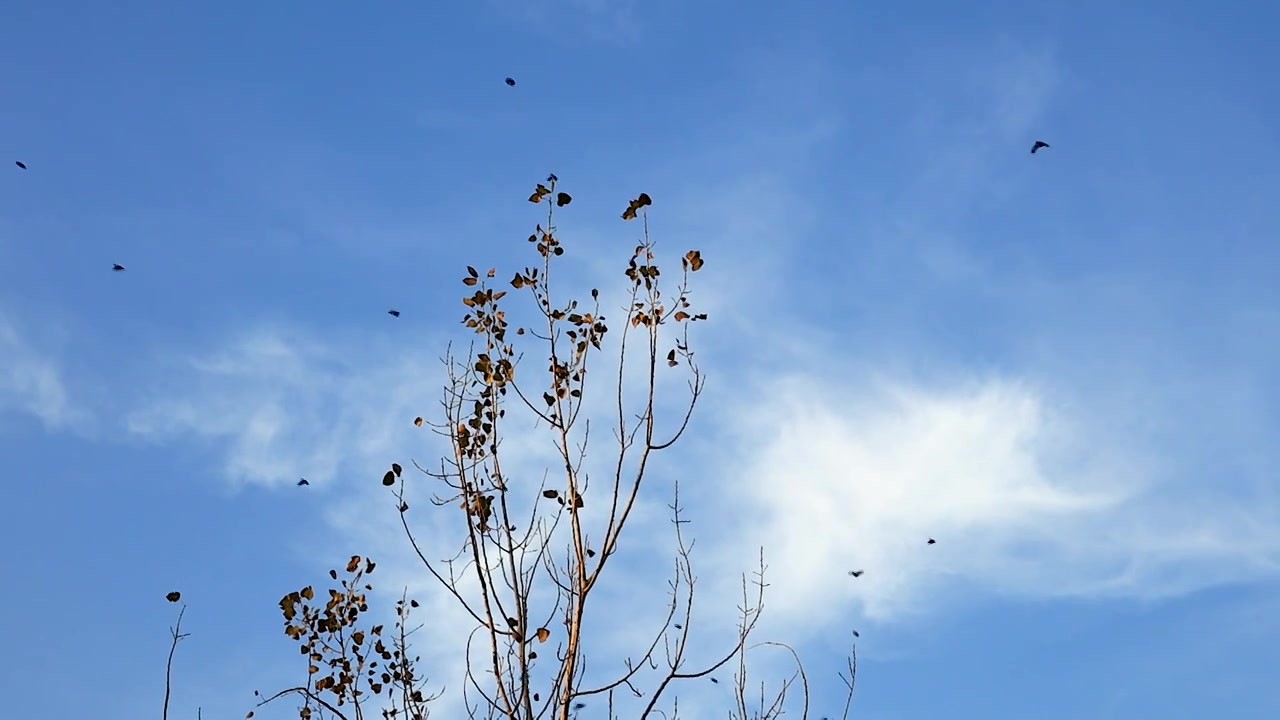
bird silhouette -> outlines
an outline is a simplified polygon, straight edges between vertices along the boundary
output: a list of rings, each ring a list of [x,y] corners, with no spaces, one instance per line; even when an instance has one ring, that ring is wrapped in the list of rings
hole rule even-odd
[[[309,486],[309,481],[304,478],[302,478],[298,481],[297,485],[300,486]]]
[[[858,631],[855,630],[851,632],[855,638],[860,638],[860,635]]]
[[[116,272],[124,271],[125,267],[117,263],[118,264],[113,264],[112,270]]]
[[[848,574],[853,577],[859,577],[865,572],[862,570],[857,570],[855,571],[849,571]]]
[[[26,164],[21,161],[15,161],[15,164],[21,169],[26,170],[27,168]]]
[[[507,77],[506,79],[505,77],[505,83],[509,86],[514,86],[516,85],[516,81],[512,78],[511,77]]]
[[[401,314],[400,311],[393,309],[389,310],[388,309],[388,314],[394,317],[400,317]]]
[[[1030,152],[1033,154],[1035,154],[1039,148],[1047,148],[1051,146],[1049,144],[1042,141],[1036,140]]]
[[[927,539],[927,544],[931,545],[936,543],[935,539],[931,538]]]

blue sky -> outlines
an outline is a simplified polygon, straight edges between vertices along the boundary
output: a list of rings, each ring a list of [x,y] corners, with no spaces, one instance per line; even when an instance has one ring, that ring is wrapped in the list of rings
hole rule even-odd
[[[410,560],[378,478],[388,462],[437,452],[407,420],[436,408],[444,344],[460,335],[461,268],[497,266],[501,275],[529,263],[524,237],[541,216],[523,197],[550,171],[576,199],[560,216],[569,280],[586,287],[618,282],[637,231],[616,215],[641,190],[655,198],[650,221],[661,252],[703,251],[695,298],[712,314],[697,336],[711,381],[688,441],[655,470],[651,511],[680,476],[695,520],[707,612],[733,608],[732,585],[764,545],[772,575],[767,634],[797,643],[816,673],[818,717],[836,702],[831,673],[849,627],[861,630],[856,718],[1280,717],[1274,670],[1280,638],[1280,502],[1275,435],[1280,428],[1280,144],[1275,3],[766,3],[572,0],[454,3],[98,3],[49,1],[8,6],[0,23],[0,266],[0,437],[10,666],[0,680],[12,716],[134,718],[159,712],[174,588],[189,602],[173,700],[179,717],[244,717],[254,690],[283,686],[299,671],[275,602],[358,552],[380,560],[382,590],[432,592]],[[686,691],[705,717],[724,717],[723,698],[701,686]],[[635,543],[669,539],[657,511],[640,517]],[[636,559],[614,592],[642,579],[667,567]],[[447,632],[432,657],[449,678]],[[283,705],[258,717],[291,717]]]

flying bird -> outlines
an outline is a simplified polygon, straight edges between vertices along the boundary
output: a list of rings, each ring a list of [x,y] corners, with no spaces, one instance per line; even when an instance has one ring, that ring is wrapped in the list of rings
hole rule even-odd
[[[931,545],[936,543],[935,539],[931,538],[927,539],[927,544]]]
[[[511,77],[507,77],[506,79],[505,77],[505,83],[509,86],[514,86],[516,85],[516,81],[512,78]]]
[[[859,577],[865,572],[862,570],[858,570],[856,571],[849,571],[848,574],[853,577]]]
[[[21,161],[15,161],[15,164],[21,169],[26,170],[27,166]]]
[[[852,631],[854,637],[856,638],[860,638],[860,635],[858,631],[854,630],[855,631]]]
[[[124,271],[125,267],[119,264],[113,264],[112,270],[116,272]]]
[[[1051,146],[1049,144],[1042,141],[1037,140],[1032,147],[1030,153],[1035,154],[1039,148],[1047,148]]]
[[[388,314],[394,317],[400,317],[401,314],[400,311],[393,309],[389,310],[388,309]]]
[[[300,486],[309,486],[309,481],[304,478],[302,478],[298,481],[297,485]]]

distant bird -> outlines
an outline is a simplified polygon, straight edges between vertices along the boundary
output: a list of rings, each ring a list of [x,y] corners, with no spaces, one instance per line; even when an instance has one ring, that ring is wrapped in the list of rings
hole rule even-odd
[[[856,638],[860,638],[860,635],[858,631],[854,630],[853,632],[853,636]]]
[[[718,684],[719,682],[718,678],[712,677],[710,679],[712,683]]]
[[[119,264],[113,264],[112,270],[116,272],[124,271],[125,267]]]
[[[848,574],[853,577],[859,577],[865,572],[862,570],[858,570],[856,571],[849,571]]]
[[[26,170],[27,166],[21,161],[15,161],[15,164],[21,169]]]
[[[1035,154],[1039,148],[1047,148],[1051,146],[1049,144],[1042,141],[1037,140],[1032,147],[1030,153]]]
[[[936,543],[935,539],[931,538],[927,539],[927,544],[931,545]]]
[[[509,86],[514,86],[516,85],[516,81],[512,78],[511,77],[507,77],[506,79],[505,77],[505,83]]]
[[[400,317],[401,314],[400,311],[393,309],[389,310],[388,309],[388,314],[394,317]]]
[[[297,485],[300,486],[309,486],[309,481],[304,478],[302,478],[298,481]]]

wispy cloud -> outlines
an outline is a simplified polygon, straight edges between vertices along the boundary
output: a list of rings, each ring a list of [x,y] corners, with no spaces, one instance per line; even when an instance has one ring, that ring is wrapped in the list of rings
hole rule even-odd
[[[1252,508],[1231,488],[1170,503],[1159,462],[1141,456],[1142,443],[1093,433],[1053,402],[1054,395],[1023,381],[997,376],[936,384],[883,375],[872,382],[834,382],[825,374],[804,373],[760,383],[749,394],[753,401],[727,404],[723,422],[738,417],[732,464],[718,488],[739,521],[724,548],[759,542],[774,556],[775,611],[812,630],[823,626],[852,602],[872,619],[890,620],[962,599],[968,590],[992,591],[1024,596],[1174,596],[1219,583],[1252,579],[1274,571],[1280,561],[1280,535],[1267,508]],[[865,569],[864,578],[850,578],[846,572]]]
[[[634,0],[554,0],[547,4],[536,6],[516,0],[487,0],[486,4],[498,12],[508,14],[520,21],[525,28],[549,35],[571,34],[597,43],[615,45],[628,45],[636,43],[643,35],[643,16],[637,13],[640,4]]]
[[[371,473],[393,449],[406,446],[414,412],[438,397],[439,382],[432,357],[425,361],[386,339],[330,343],[297,330],[257,328],[202,357],[174,358],[166,374],[173,384],[151,388],[150,394],[126,419],[129,432],[161,442],[188,434],[227,446],[225,475],[235,482],[277,486],[296,482],[300,473],[320,486],[349,473]],[[371,364],[359,360],[375,356]]]
[[[20,332],[18,326],[0,309],[0,410],[14,410],[28,413],[36,417],[49,429],[60,429],[84,423],[88,418],[87,413],[73,403],[66,387],[61,363],[53,356],[34,347]]]

